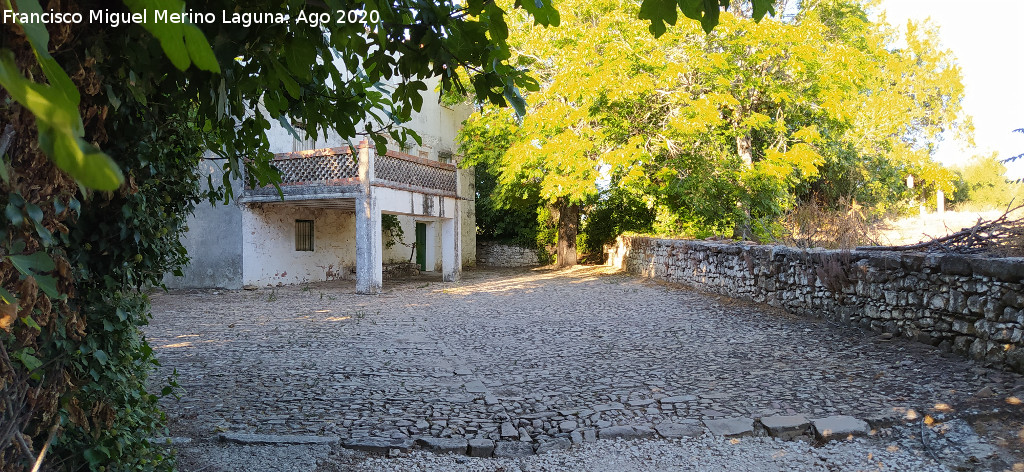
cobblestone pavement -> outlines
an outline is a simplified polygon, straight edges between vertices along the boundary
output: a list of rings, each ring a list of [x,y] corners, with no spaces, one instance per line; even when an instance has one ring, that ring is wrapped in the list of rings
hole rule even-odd
[[[184,290],[152,295],[154,319],[145,331],[162,364],[157,379],[177,370],[183,398],[165,400],[173,435],[201,439],[225,432],[338,436],[343,441],[369,437],[401,439],[422,436],[541,442],[560,437],[573,442],[588,441],[616,426],[638,426],[641,433],[666,423],[681,425],[726,418],[801,415],[811,418],[847,414],[876,423],[915,412],[945,415],[981,397],[1003,399],[1024,387],[1021,376],[993,370],[903,339],[886,340],[864,332],[613,273],[601,266],[566,270],[471,270],[456,284],[415,280],[387,284],[382,296],[356,296],[351,282],[333,282],[245,291]]]

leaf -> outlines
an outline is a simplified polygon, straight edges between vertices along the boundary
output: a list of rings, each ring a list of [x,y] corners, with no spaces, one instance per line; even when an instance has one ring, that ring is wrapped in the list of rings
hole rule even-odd
[[[26,276],[36,276],[36,272],[44,272],[54,270],[55,264],[47,253],[39,251],[28,255],[13,255],[7,256],[8,259],[20,273]]]
[[[497,41],[505,41],[509,36],[508,26],[504,18],[504,11],[495,3],[489,3],[488,8],[489,30],[493,39]]]
[[[53,154],[50,155],[57,166],[86,186],[98,190],[115,190],[120,187],[124,180],[123,174],[115,162],[107,155],[94,146],[79,138],[66,134],[58,134],[55,138]],[[44,138],[40,129],[40,141]]]
[[[45,246],[50,246],[53,242],[53,237],[52,233],[39,222],[34,222],[34,226],[37,233]]]
[[[59,167],[84,185],[98,190],[116,190],[123,181],[123,176],[117,165],[105,154],[83,140],[84,130],[77,108],[77,101],[52,86],[34,83],[22,76],[15,65],[13,53],[4,49],[0,54],[0,84],[10,93],[11,97],[35,115],[39,134],[39,146]]]
[[[96,359],[101,365],[106,365],[109,359],[106,353],[102,350],[97,349],[93,353],[93,355]]]
[[[41,222],[43,217],[43,213],[41,209],[37,205],[30,203],[26,203],[25,208],[28,215],[33,221],[37,222]]]
[[[79,92],[69,77],[51,56],[48,51],[49,36],[44,23],[19,23],[23,30],[44,73],[52,87],[64,96],[77,107],[80,100]],[[28,14],[42,14],[43,10],[37,0],[21,0],[17,2],[20,12]]]
[[[174,66],[180,70],[184,71],[193,63],[200,69],[220,73],[220,68],[211,47],[203,34],[195,25],[189,24],[153,21],[144,23],[143,27],[153,35],[159,42],[163,50]],[[156,11],[161,10],[172,12],[185,12],[185,3],[180,0],[123,0],[133,13],[141,13],[145,11],[149,18],[153,18]]]
[[[105,87],[107,94],[108,101],[110,102],[116,112],[118,110],[122,102],[115,94],[108,83]]]
[[[5,216],[10,223],[11,226],[18,226],[22,224],[24,220],[21,210],[15,206],[11,203],[8,203],[5,208]]]
[[[189,56],[194,64],[200,69],[220,74],[221,70],[211,47],[205,36],[197,26],[193,25],[184,25],[183,28],[185,44],[188,50]]]
[[[504,89],[504,96],[512,106],[518,116],[521,117],[525,116],[526,112],[526,104],[525,100],[521,95],[517,87],[510,81],[509,82]]]
[[[545,26],[559,26],[560,22],[560,15],[553,5],[550,0],[517,0],[515,5],[521,7],[534,17],[536,23]]]
[[[764,17],[767,12],[774,16],[776,15],[773,4],[775,0],[752,0],[753,8],[753,18],[759,22]]]
[[[374,142],[376,154],[381,155],[385,154],[387,151],[387,140],[382,136],[378,134],[372,134],[371,137]]]
[[[2,287],[0,287],[0,303],[12,304],[16,304],[16,298],[8,291]]]
[[[666,23],[673,26],[677,20],[677,4],[675,0],[644,0],[641,5],[639,12],[639,18],[651,21],[649,28],[654,37],[658,38],[666,32]]]
[[[27,316],[19,319],[27,326],[34,329],[41,331],[41,328],[35,320],[30,316]]]
[[[300,89],[298,84],[290,75],[286,69],[282,66],[280,62],[275,59],[271,58],[270,61],[281,83],[285,88],[287,92],[292,98],[296,99],[300,98]]]
[[[30,371],[37,369],[42,366],[42,362],[32,354],[36,352],[31,348],[24,348],[13,353],[11,356],[17,359]]]

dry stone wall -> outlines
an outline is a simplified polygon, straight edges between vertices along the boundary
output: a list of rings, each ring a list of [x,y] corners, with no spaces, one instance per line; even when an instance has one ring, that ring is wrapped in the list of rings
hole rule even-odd
[[[1024,372],[1024,292],[1024,258],[995,258],[946,254],[898,253],[871,251],[805,250],[790,247],[636,237],[620,237],[609,251],[609,263],[634,274],[688,285],[704,291],[779,307],[791,313],[831,319],[881,332],[908,337],[968,356]]]
[[[481,265],[496,267],[528,267],[541,265],[538,255],[536,250],[513,245],[490,241],[477,242],[477,263]]]

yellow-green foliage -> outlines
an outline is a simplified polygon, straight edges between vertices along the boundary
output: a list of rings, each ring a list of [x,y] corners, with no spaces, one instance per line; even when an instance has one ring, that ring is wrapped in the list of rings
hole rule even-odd
[[[988,209],[1004,209],[1013,202],[1018,204],[1024,201],[1024,185],[1008,181],[1005,176],[1007,168],[998,158],[996,152],[986,156],[975,156],[963,168],[961,172],[969,206]]]
[[[846,197],[881,210],[916,196],[904,187],[907,174],[916,177],[916,192],[952,191],[955,174],[931,160],[930,153],[939,134],[950,130],[970,135],[969,121],[961,117],[962,79],[950,53],[940,48],[935,28],[911,23],[902,38],[887,24],[870,22],[861,0],[808,0],[792,22],[766,18],[758,23],[723,11],[718,26],[707,35],[696,22],[681,22],[656,39],[647,33],[633,2],[564,0],[556,4],[562,14],[560,28],[541,28],[525,15],[509,15],[509,45],[515,62],[534,71],[542,87],[527,96],[528,113],[522,119],[507,150],[494,156],[492,169],[499,169],[497,193],[515,195],[533,187],[542,201],[571,200],[582,204],[606,198],[608,188],[623,188],[652,197],[663,216],[658,218],[660,231],[699,234],[728,232],[736,223],[767,228],[797,201],[814,198],[834,202]],[[468,137],[474,127],[494,125],[496,111],[486,110],[468,121]]]

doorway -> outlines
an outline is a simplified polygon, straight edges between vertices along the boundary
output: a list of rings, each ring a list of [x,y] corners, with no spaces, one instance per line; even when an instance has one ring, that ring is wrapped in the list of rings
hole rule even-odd
[[[426,252],[427,243],[426,239],[427,233],[427,225],[424,223],[417,222],[415,226],[415,241],[416,263],[421,271],[426,271]]]

